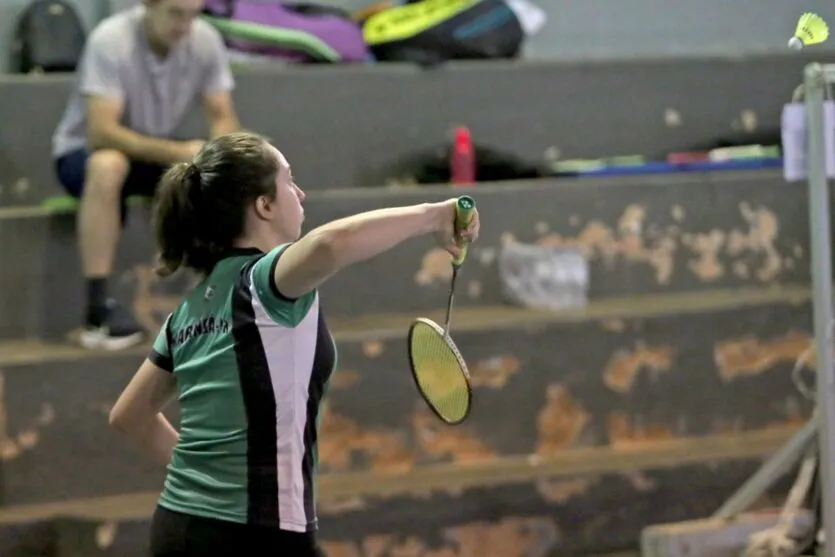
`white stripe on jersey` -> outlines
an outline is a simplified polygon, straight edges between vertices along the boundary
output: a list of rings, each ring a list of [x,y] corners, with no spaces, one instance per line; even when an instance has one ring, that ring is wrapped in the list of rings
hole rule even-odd
[[[280,529],[299,532],[305,532],[309,521],[314,521],[315,517],[306,517],[304,503],[303,458],[305,453],[304,434],[307,418],[307,400],[318,336],[319,303],[318,292],[305,318],[293,329],[277,323],[268,315],[259,298],[250,273],[250,289],[256,324],[264,347],[276,405],[277,475]]]

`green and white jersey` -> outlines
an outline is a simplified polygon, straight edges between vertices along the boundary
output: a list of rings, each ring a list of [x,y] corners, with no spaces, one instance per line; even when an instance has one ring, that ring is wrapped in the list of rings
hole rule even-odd
[[[296,300],[286,299],[275,288],[273,278],[275,265],[286,244],[266,254],[254,249],[238,250],[219,262],[211,273],[180,304],[168,318],[154,344],[150,360],[176,375],[181,419],[180,440],[175,448],[159,503],[167,509],[195,515],[298,532],[314,531],[317,527],[315,507],[317,455],[317,434],[321,403],[336,362],[336,349],[320,308],[316,290]]]

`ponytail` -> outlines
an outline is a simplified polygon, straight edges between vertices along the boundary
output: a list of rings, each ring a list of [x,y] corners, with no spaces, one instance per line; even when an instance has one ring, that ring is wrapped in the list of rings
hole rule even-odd
[[[158,275],[164,277],[171,275],[186,263],[188,252],[191,246],[191,236],[193,229],[194,212],[190,199],[189,191],[192,181],[199,179],[199,173],[193,163],[180,163],[171,167],[162,177],[157,188],[152,226],[158,249],[158,263],[155,270]]]

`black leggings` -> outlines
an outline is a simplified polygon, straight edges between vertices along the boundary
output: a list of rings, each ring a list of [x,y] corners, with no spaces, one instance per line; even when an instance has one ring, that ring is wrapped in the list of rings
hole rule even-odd
[[[151,557],[245,557],[257,555],[268,555],[278,557],[326,557],[317,543],[315,533],[299,533],[263,527],[251,526],[220,520],[206,518],[174,512],[158,506],[154,515],[151,528]]]

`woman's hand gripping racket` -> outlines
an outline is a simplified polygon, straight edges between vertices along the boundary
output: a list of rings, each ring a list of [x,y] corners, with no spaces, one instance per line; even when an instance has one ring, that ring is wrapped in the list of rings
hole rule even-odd
[[[468,242],[459,236],[460,231],[467,229],[472,221],[475,209],[475,201],[467,195],[458,198],[455,207],[455,217],[454,221],[456,240],[460,249],[460,254],[452,260],[452,274],[444,328],[426,317],[419,317],[412,322],[408,335],[408,346],[411,371],[419,392],[436,415],[447,424],[454,425],[462,423],[469,414],[472,400],[472,392],[468,370],[464,360],[450,336],[449,331],[456,279],[460,268],[466,259],[468,248]]]

